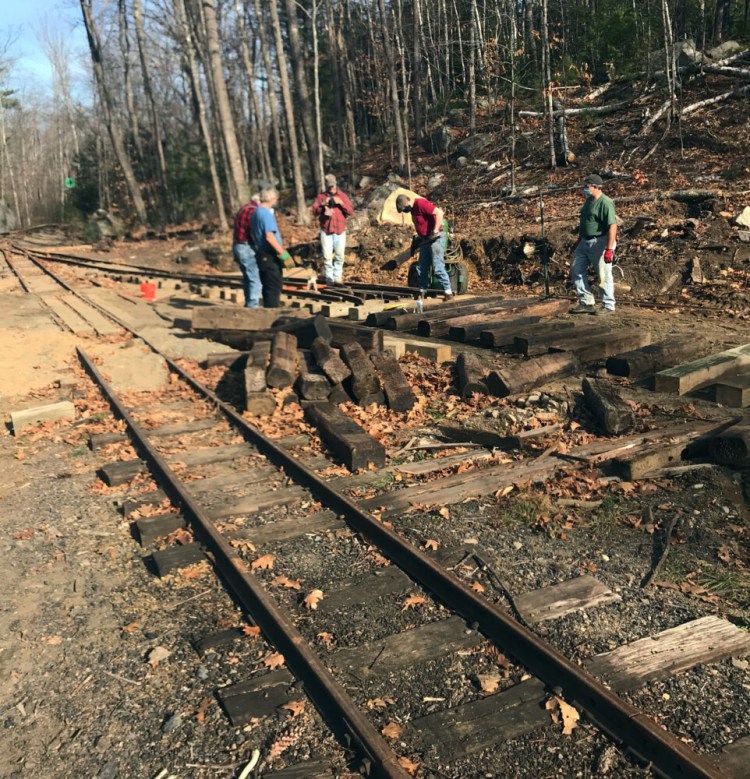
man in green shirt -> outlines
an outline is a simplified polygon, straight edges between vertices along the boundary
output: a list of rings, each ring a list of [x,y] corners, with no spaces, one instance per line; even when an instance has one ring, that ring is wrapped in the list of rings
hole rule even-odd
[[[613,313],[615,309],[614,286],[612,266],[616,244],[617,225],[614,202],[602,192],[603,181],[600,176],[593,174],[584,179],[586,199],[580,213],[579,235],[570,269],[570,276],[578,296],[579,304],[570,311],[575,314],[582,313],[605,315]],[[599,278],[599,286],[603,308],[597,311],[588,276],[589,265],[594,268]]]

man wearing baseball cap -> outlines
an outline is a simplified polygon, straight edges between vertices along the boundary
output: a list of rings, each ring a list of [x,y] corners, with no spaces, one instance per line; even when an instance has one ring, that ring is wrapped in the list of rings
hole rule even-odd
[[[601,177],[592,173],[584,179],[584,190],[586,199],[580,213],[579,235],[570,269],[570,276],[578,296],[579,304],[570,310],[572,314],[584,313],[604,315],[613,313],[615,309],[614,286],[612,266],[616,244],[617,225],[614,202],[602,192],[604,183]],[[594,267],[599,279],[599,286],[603,308],[597,310],[588,277],[588,266]]]

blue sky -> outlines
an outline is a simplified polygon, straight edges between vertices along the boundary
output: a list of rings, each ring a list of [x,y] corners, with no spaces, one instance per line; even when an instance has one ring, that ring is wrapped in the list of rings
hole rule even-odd
[[[86,51],[86,40],[81,19],[80,4],[75,0],[3,0],[3,9],[0,13],[0,41],[6,41],[10,37],[13,42],[8,53],[13,62],[10,77],[6,79],[11,87],[24,91],[50,91],[52,87],[52,69],[38,40],[38,32],[42,25],[47,24],[49,29],[57,32],[66,39],[72,51],[71,67],[78,72],[78,53]]]

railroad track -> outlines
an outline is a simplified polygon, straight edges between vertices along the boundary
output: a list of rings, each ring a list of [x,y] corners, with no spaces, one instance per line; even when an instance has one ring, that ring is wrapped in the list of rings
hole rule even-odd
[[[161,489],[130,502],[125,511],[141,510],[138,531],[160,575],[209,558],[251,620],[284,658],[287,669],[217,692],[233,723],[247,721],[261,701],[285,702],[292,679],[298,680],[331,729],[368,775],[405,778],[425,753],[424,775],[444,776],[456,760],[549,725],[548,705],[571,705],[635,759],[665,777],[734,777],[692,750],[617,695],[680,668],[750,650],[748,635],[719,618],[704,618],[589,660],[586,669],[566,659],[528,627],[582,608],[603,607],[618,596],[588,576],[514,598],[504,588],[493,561],[473,545],[451,548],[427,540],[419,547],[394,530],[386,518],[398,516],[414,499],[451,503],[460,496],[488,494],[524,473],[542,482],[563,465],[542,462],[477,470],[448,477],[436,485],[422,483],[358,499],[351,493],[378,480],[379,473],[326,479],[327,458],[304,455],[305,440],[272,441],[170,358],[162,355],[176,380],[171,385],[182,423],[148,430],[141,411],[114,391],[84,349],[79,350],[80,361],[126,426],[140,459],[104,467],[104,475],[113,485],[148,469]],[[474,694],[458,708],[437,696],[425,706],[397,711],[400,724],[384,725],[382,713],[368,711],[368,702],[395,700],[394,678],[404,684],[415,668],[427,667],[436,674],[435,689],[452,687],[447,657],[461,656],[469,678],[485,679],[500,662],[508,673],[497,676],[494,694]],[[379,609],[402,615],[405,630],[393,635],[364,630],[366,642],[351,625],[353,614],[365,614],[377,625]],[[497,605],[503,597],[488,598],[466,572],[480,573],[507,598],[515,615]],[[322,556],[336,561],[335,575],[293,560]],[[12,266],[29,291],[40,284],[16,261]],[[46,268],[46,275],[87,304],[84,296]],[[167,498],[172,508],[163,515],[153,513]],[[164,547],[164,540],[178,537],[182,543]],[[329,646],[332,635],[339,637],[338,647]],[[664,648],[654,653],[654,641]]]

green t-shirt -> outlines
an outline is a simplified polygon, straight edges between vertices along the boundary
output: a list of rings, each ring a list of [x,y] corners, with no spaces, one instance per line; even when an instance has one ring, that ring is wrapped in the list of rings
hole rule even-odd
[[[604,235],[608,232],[608,227],[616,222],[615,207],[612,199],[603,194],[597,199],[591,197],[587,198],[580,212],[580,222],[579,233],[580,237],[586,239]]]

